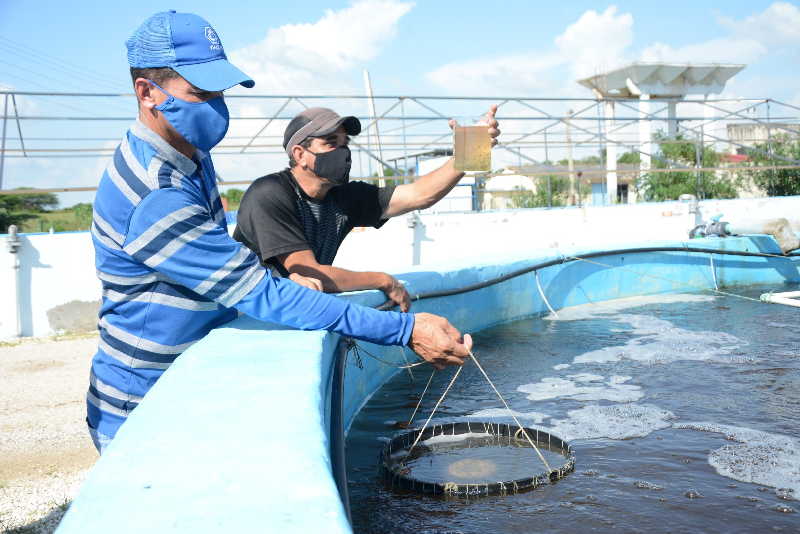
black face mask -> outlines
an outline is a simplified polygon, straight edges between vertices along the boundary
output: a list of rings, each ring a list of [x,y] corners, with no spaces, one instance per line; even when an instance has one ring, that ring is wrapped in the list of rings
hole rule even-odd
[[[349,174],[351,167],[351,152],[348,147],[343,146],[328,152],[320,153],[310,152],[316,156],[313,172],[318,176],[329,180],[337,185],[343,185],[349,183]]]

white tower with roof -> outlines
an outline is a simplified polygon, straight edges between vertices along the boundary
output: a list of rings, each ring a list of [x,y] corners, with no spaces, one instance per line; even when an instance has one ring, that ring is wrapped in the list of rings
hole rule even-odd
[[[709,94],[722,92],[728,80],[744,68],[744,64],[688,63],[634,63],[624,67],[577,81],[582,85],[592,90],[596,97],[604,101],[604,133],[606,150],[607,187],[608,203],[616,203],[617,191],[617,144],[614,140],[615,122],[615,99],[638,99],[640,171],[645,172],[651,168],[651,131],[652,115],[650,109],[650,100],[661,100],[667,103],[668,137],[674,137],[677,133],[677,103],[689,95],[702,95],[706,100]],[[705,105],[705,117],[713,117],[713,108]]]

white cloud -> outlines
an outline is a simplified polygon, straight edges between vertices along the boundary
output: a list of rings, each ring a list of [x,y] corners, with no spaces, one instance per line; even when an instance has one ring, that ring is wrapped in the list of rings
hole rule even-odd
[[[737,21],[726,17],[719,17],[719,23],[730,29],[735,36],[742,38],[755,40],[767,46],[783,47],[788,46],[794,46],[800,43],[800,8],[787,2],[775,2],[764,11],[750,16],[741,21]]]
[[[578,79],[613,69],[631,61],[653,61],[743,63],[755,63],[775,51],[784,51],[796,57],[800,48],[800,8],[790,3],[777,2],[760,12],[738,20],[719,16],[717,22],[730,34],[678,47],[662,42],[651,43],[639,51],[632,50],[634,18],[630,13],[620,13],[616,6],[611,6],[602,12],[588,10],[554,39],[554,47],[546,51],[532,51],[512,56],[486,57],[462,60],[443,65],[426,75],[431,82],[451,93],[486,94],[525,94],[579,96],[587,93],[574,82]]]
[[[385,43],[395,37],[399,20],[413,7],[412,3],[389,0],[363,0],[337,11],[329,10],[318,20],[312,23],[292,24],[270,29],[262,41],[235,51],[230,54],[232,61],[255,79],[259,92],[308,93],[329,93],[348,88],[339,74],[362,64],[376,57]]]
[[[641,61],[658,62],[722,63],[749,63],[755,61],[767,53],[767,47],[754,39],[744,39],[727,37],[688,45],[682,47],[674,48],[666,44],[658,42],[649,46],[642,51],[640,57]]]
[[[587,11],[574,23],[567,27],[565,31],[555,39],[560,55],[569,62],[572,74],[578,78],[585,77],[617,67],[624,61],[626,50],[633,41],[633,16],[629,13],[617,14],[617,6],[610,6],[602,14],[592,10]]]
[[[558,67],[564,62],[558,55],[522,54],[493,59],[489,58],[455,62],[444,65],[426,75],[431,82],[454,93],[465,94],[522,94],[534,92],[540,93],[551,88],[555,82],[551,76],[543,75],[552,69]]]
[[[355,77],[360,80],[359,67],[378,56],[387,42],[396,37],[399,20],[413,8],[413,3],[390,0],[360,0],[343,9],[325,11],[324,15],[314,22],[291,24],[269,29],[263,40],[229,53],[230,60],[256,81],[255,93],[281,95],[362,93],[363,87],[349,82]],[[245,155],[228,156],[220,154],[214,158],[217,170],[225,180],[251,179],[283,168],[288,161],[279,146],[249,148]],[[247,117],[272,117],[279,109],[284,100],[238,100],[229,98],[228,103],[232,116]],[[264,120],[233,121],[224,145],[246,144],[247,139],[236,139],[255,135],[268,121]],[[287,124],[287,120],[273,120],[253,143],[257,145],[278,144]],[[304,108],[295,100],[279,114],[290,117]],[[353,113],[352,103],[336,102],[339,113]],[[253,94],[248,90],[237,88],[230,93]],[[310,105],[332,105],[327,102],[317,103],[306,102]],[[279,152],[268,154],[253,154],[264,151]]]
[[[427,78],[435,84],[454,93],[477,94],[546,94],[550,93],[573,94],[580,89],[573,86],[573,80],[563,80],[563,67],[567,68],[571,78],[587,76],[601,70],[617,66],[624,61],[624,52],[632,41],[633,16],[628,13],[618,14],[616,6],[611,6],[601,13],[590,9],[554,39],[554,48],[549,51],[532,51],[520,54],[495,58],[483,58],[460,61],[446,64],[427,74]]]
[[[795,55],[800,44],[800,8],[785,2],[775,2],[763,11],[749,16],[739,21],[728,17],[718,17],[719,24],[731,31],[730,35],[676,48],[662,43],[655,43],[642,50],[641,59],[645,61],[718,62],[737,63],[751,63],[759,60],[772,51],[786,50]]]

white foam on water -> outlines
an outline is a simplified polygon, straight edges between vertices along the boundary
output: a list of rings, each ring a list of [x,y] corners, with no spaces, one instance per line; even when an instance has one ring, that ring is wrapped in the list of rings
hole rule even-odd
[[[469,418],[494,418],[511,417],[509,411],[504,408],[492,408],[478,411],[468,415]],[[530,420],[537,424],[541,423],[550,416],[546,414],[538,412],[530,412],[524,413],[511,410],[514,416],[521,420],[525,419]]]
[[[494,434],[486,433],[480,433],[470,432],[468,433],[458,434],[454,435],[450,434],[437,435],[422,441],[423,445],[428,445],[440,443],[448,443],[462,441],[471,438],[485,438],[490,437]]]
[[[571,366],[568,364],[558,364],[552,367],[555,370],[563,370],[568,368]]]
[[[631,376],[613,375],[609,378],[609,383],[616,384],[621,384],[625,382],[626,382],[632,378]]]
[[[593,382],[602,381],[604,377],[600,375],[597,375],[586,373],[567,375],[567,377],[572,379],[576,382]]]
[[[592,405],[568,412],[568,418],[563,420],[555,420],[553,425],[548,431],[566,440],[606,438],[620,440],[646,436],[654,431],[670,427],[675,417],[673,413],[651,405],[623,404],[621,405]]]
[[[677,428],[723,434],[726,439],[738,443],[725,445],[710,452],[708,462],[719,474],[738,481],[791,490],[785,494],[794,499],[800,498],[800,442],[797,438],[740,427],[704,422],[691,422],[673,425]]]
[[[769,321],[765,324],[768,326],[776,328],[783,328],[793,330],[796,328],[796,325],[778,322]]]
[[[687,360],[700,361],[710,360],[737,363],[737,359],[729,355],[748,343],[734,336],[723,332],[702,331],[692,331],[677,327],[671,322],[648,315],[620,314],[613,318],[614,321],[628,323],[631,327],[629,331],[632,338],[623,345],[606,347],[585,353],[574,358],[573,363],[601,363],[625,360],[653,363],[668,363]]]
[[[540,382],[518,386],[517,390],[527,394],[527,399],[535,401],[556,398],[565,398],[584,401],[605,400],[616,402],[633,402],[641,399],[644,394],[639,386],[623,383],[631,378],[615,375],[603,382],[604,377],[598,375],[581,374],[568,376],[573,378],[544,377]]]
[[[617,299],[569,307],[558,310],[558,318],[552,315],[545,316],[544,320],[580,320],[596,318],[611,314],[615,314],[621,311],[646,305],[657,304],[689,303],[714,301],[717,297],[712,295],[679,293],[661,294]]]

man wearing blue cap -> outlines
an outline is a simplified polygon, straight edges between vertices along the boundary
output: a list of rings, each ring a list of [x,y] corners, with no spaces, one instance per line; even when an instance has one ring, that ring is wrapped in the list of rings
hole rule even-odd
[[[221,41],[209,23],[197,15],[172,11],[155,14],[142,24],[126,43],[139,112],[137,121],[128,129],[101,179],[95,201],[92,230],[97,270],[104,291],[99,317],[100,343],[92,364],[87,402],[87,421],[94,443],[101,452],[153,384],[183,351],[214,328],[237,317],[237,310],[253,317],[305,329],[325,329],[384,345],[407,345],[436,367],[462,364],[473,343],[468,335],[463,336],[445,319],[433,315],[375,311],[312,290],[285,278],[274,278],[253,253],[229,237],[209,150],[222,140],[228,128],[229,118],[222,91],[238,84],[250,88],[255,82],[227,61]],[[308,281],[298,276],[292,279],[310,286]]]

